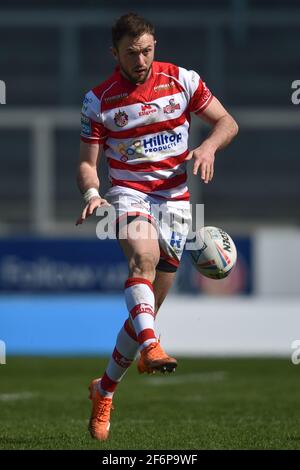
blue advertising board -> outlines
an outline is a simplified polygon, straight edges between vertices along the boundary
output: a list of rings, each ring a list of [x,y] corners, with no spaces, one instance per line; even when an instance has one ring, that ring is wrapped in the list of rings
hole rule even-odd
[[[124,283],[128,275],[127,261],[117,241],[113,240],[83,239],[54,239],[32,238],[0,239],[0,292],[62,293],[75,292],[123,293]],[[211,280],[198,273],[193,266],[188,250],[184,252],[177,276],[175,289],[179,292],[196,294],[201,293],[212,295],[224,295],[247,294],[252,293],[252,244],[249,238],[234,237],[238,255],[237,265],[231,272],[229,277],[223,280]]]
[[[80,239],[54,239],[32,238],[17,238],[13,239],[0,239],[0,291],[39,292],[88,292],[92,291],[101,292],[118,292],[123,291],[124,283],[128,275],[128,269],[126,259],[116,240]]]
[[[116,335],[128,315],[124,294],[124,283],[128,275],[127,262],[116,240],[72,239],[54,239],[18,238],[18,239],[0,239],[0,338],[6,345],[8,355],[15,354],[109,354],[113,347]],[[230,295],[252,293],[252,251],[251,240],[247,238],[234,238],[238,253],[237,266],[226,280],[210,280],[199,274],[193,266],[189,253],[185,251],[176,279],[174,289],[179,293],[187,294]]]

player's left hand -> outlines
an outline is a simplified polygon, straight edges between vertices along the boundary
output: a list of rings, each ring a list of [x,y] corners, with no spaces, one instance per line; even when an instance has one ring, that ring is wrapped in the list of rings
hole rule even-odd
[[[193,157],[194,159],[193,175],[197,175],[199,167],[201,171],[201,179],[206,183],[212,180],[214,174],[214,170],[215,150],[209,143],[210,142],[204,141],[200,146],[193,150],[189,152],[189,153],[185,160],[191,160]]]

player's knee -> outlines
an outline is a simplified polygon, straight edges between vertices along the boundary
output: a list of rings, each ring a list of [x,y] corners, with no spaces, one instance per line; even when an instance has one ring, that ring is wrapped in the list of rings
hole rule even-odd
[[[155,271],[157,261],[152,253],[140,253],[134,255],[130,262],[130,268],[132,275],[137,276],[147,277],[151,282],[154,280],[156,272]]]

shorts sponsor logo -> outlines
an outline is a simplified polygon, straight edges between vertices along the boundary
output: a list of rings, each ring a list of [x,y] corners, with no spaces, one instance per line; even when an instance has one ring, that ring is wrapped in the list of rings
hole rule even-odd
[[[170,114],[175,112],[175,110],[180,109],[180,105],[179,103],[175,103],[175,99],[173,98],[172,97],[169,101],[169,104],[163,108],[164,113],[166,114]]]
[[[177,233],[174,231],[172,231],[170,242],[170,246],[172,247],[175,252],[175,253],[179,253],[182,251],[181,248],[182,238],[179,233]]]
[[[124,111],[119,110],[119,112],[117,113],[115,113],[114,119],[115,125],[119,127],[123,127],[127,125],[128,123],[128,116],[126,112]]]

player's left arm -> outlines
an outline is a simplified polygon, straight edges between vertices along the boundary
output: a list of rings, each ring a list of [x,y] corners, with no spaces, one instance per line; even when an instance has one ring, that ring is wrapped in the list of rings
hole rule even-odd
[[[214,167],[215,155],[217,151],[227,146],[238,133],[238,126],[236,122],[219,101],[216,97],[213,97],[207,107],[200,113],[195,114],[213,127],[208,137],[203,141],[201,145],[190,152],[186,159],[187,160],[194,158],[193,174],[196,175],[200,167],[201,175],[201,179],[206,183],[212,180],[214,172]]]

